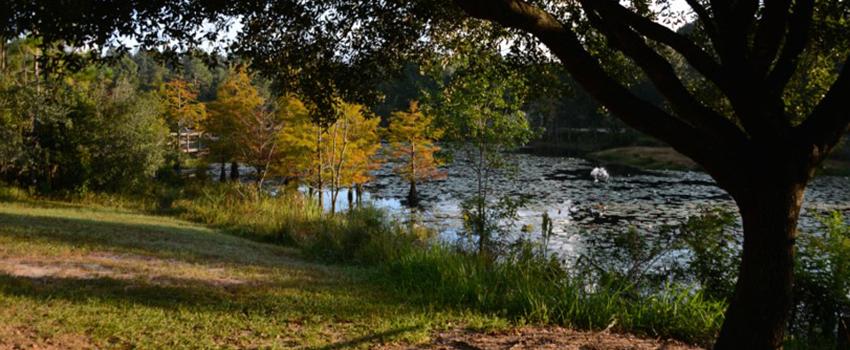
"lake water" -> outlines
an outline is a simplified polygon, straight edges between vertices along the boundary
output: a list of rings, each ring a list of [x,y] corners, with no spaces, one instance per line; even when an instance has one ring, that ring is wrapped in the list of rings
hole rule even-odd
[[[552,250],[568,256],[580,246],[580,234],[602,229],[623,229],[631,227],[647,233],[658,232],[659,226],[680,224],[704,208],[721,206],[735,208],[731,199],[706,173],[691,171],[647,171],[622,167],[607,167],[611,177],[608,182],[595,182],[589,173],[599,164],[579,158],[538,156],[526,154],[513,154],[506,156],[517,170],[514,176],[504,173],[495,174],[490,183],[494,193],[529,197],[528,204],[519,210],[519,220],[513,229],[518,235],[522,226],[531,226],[531,236],[539,236],[541,216],[546,211],[553,220],[555,237],[549,242]],[[407,207],[404,200],[410,186],[393,173],[391,163],[374,172],[374,180],[365,187],[364,200],[386,210],[400,220],[407,220],[413,210],[422,223],[438,231],[444,240],[455,241],[462,226],[460,203],[476,191],[476,176],[459,153],[458,158],[444,168],[447,173],[446,179],[419,184],[420,208],[414,210]],[[850,214],[850,178],[825,176],[816,178],[809,186],[806,193],[801,228],[805,229],[814,226],[812,211],[838,210]],[[347,193],[344,189],[338,198],[337,207],[341,212],[347,209]],[[325,193],[325,206],[330,207],[330,193]],[[217,167],[211,167],[211,172],[217,177]],[[245,168],[242,173],[250,173],[251,169]]]
[[[491,182],[494,193],[529,196],[529,203],[519,211],[519,221],[515,228],[517,234],[523,225],[531,225],[533,234],[539,234],[542,213],[548,212],[554,223],[555,236],[550,243],[552,249],[567,254],[576,249],[579,233],[600,229],[619,229],[632,227],[649,233],[663,225],[678,225],[707,207],[723,206],[735,208],[731,198],[705,173],[690,171],[646,171],[628,168],[608,167],[611,177],[608,182],[595,182],[590,173],[598,164],[579,158],[547,157],[524,154],[513,154],[508,156],[518,170],[513,177],[506,174],[496,174]],[[462,227],[460,203],[476,191],[476,178],[465,160],[461,158],[446,167],[447,179],[418,184],[422,207],[417,211],[422,222],[440,232],[444,239],[453,240]],[[391,165],[387,164],[375,173],[375,180],[365,187],[364,199],[404,220],[412,211],[403,204],[409,186],[391,172]],[[850,212],[850,178],[826,176],[815,179],[807,190],[803,212],[833,210]],[[805,229],[813,224],[812,215],[805,213],[800,225]],[[347,206],[346,193],[341,193],[337,205],[343,211]]]

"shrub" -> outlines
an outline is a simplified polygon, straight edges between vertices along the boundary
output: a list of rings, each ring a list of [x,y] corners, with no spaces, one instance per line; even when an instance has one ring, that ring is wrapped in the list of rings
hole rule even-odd
[[[150,94],[138,92],[126,79],[93,84],[85,83],[85,77],[76,81],[70,77],[65,81],[48,81],[41,90],[19,85],[0,89],[0,125],[4,130],[1,136],[11,141],[0,148],[0,169],[8,178],[26,186],[33,186],[43,193],[67,192],[72,193],[83,193],[89,190],[120,192],[141,185],[150,179],[163,160],[167,131],[160,117],[158,100]],[[37,116],[38,123],[32,123],[33,116]]]
[[[795,304],[789,326],[790,333],[796,338],[795,342],[806,348],[847,348],[848,344],[850,313],[850,228],[841,212],[834,212],[828,215],[819,217],[819,230],[815,232],[804,232],[800,235],[794,288]]]
[[[728,300],[733,295],[739,264],[741,257],[742,235],[735,230],[736,220],[736,213],[718,208],[703,211],[701,215],[690,218],[681,228],[681,237],[691,257],[687,265],[687,273],[700,284],[701,288],[708,298],[720,300]]]

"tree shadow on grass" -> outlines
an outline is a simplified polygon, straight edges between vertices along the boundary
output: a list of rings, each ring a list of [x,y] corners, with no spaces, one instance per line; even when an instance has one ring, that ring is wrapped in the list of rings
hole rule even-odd
[[[46,275],[32,276],[0,272],[0,294],[35,300],[41,304],[57,299],[75,304],[136,305],[167,311],[180,310],[204,313],[209,312],[233,315],[281,317],[301,322],[317,317],[326,325],[353,319],[369,320],[378,315],[401,317],[410,310],[402,299],[370,286],[321,272],[325,267],[293,259],[287,249],[220,234],[202,227],[165,223],[120,223],[121,215],[92,219],[63,216],[61,212],[35,215],[0,211],[0,237],[10,237],[15,240],[41,242],[47,245],[63,245],[107,252],[136,253],[215,266],[230,265],[235,267],[284,268],[272,270],[269,281],[250,281],[244,284],[216,285],[204,280],[177,276],[148,276],[136,275],[131,277]],[[373,330],[369,334],[327,346],[322,349],[341,349],[395,338],[422,327],[407,327],[387,331]]]
[[[177,281],[177,285],[160,285],[144,281],[109,278],[26,277],[0,273],[0,296],[17,297],[32,300],[41,305],[68,310],[76,310],[74,306],[65,306],[53,304],[59,301],[81,306],[78,312],[84,313],[91,317],[100,318],[100,308],[106,307],[105,312],[115,312],[115,306],[122,306],[117,312],[135,314],[135,311],[119,311],[128,306],[134,308],[153,308],[184,317],[186,312],[199,315],[215,314],[249,320],[266,319],[285,328],[287,323],[310,324],[318,319],[320,323],[311,326],[330,327],[337,323],[345,323],[355,319],[369,320],[377,314],[388,315],[397,315],[405,312],[398,309],[402,305],[378,298],[363,299],[358,295],[348,295],[351,291],[343,286],[336,286],[301,288],[306,281],[295,281],[288,284],[274,286],[276,292],[266,293],[265,287],[247,286],[238,286],[234,288],[212,288],[191,280]],[[384,331],[371,329],[367,335],[341,335],[351,338],[342,342],[326,345],[315,349],[341,349],[390,340],[403,336],[407,333],[421,330],[422,326],[412,326]],[[276,293],[289,288],[298,289],[297,293]],[[254,325],[246,322],[240,329],[251,329]],[[190,317],[185,322],[192,322]]]
[[[115,250],[123,252],[134,252],[163,257],[181,258],[195,262],[215,261],[247,265],[274,266],[283,263],[291,262],[291,250],[223,234],[198,226],[147,223],[126,223],[104,219],[96,220],[81,218],[44,215],[28,215],[0,212],[0,235],[25,240],[40,240],[96,250]]]
[[[50,276],[38,277],[18,276],[0,272],[0,294],[21,297],[41,301],[62,300],[74,303],[85,303],[98,302],[110,305],[138,305],[166,310],[183,310],[251,315],[267,315],[278,313],[300,317],[305,316],[344,320],[370,316],[377,311],[384,311],[401,306],[392,301],[381,298],[366,298],[358,294],[351,294],[350,286],[322,284],[314,285],[312,281],[291,281],[267,286],[257,285],[241,285],[225,287],[214,287],[194,279],[171,279],[164,285],[161,281],[129,280],[108,277],[76,278]]]
[[[159,285],[106,277],[92,278],[42,277],[33,277],[17,276],[4,273],[0,273],[0,293],[11,296],[24,297],[41,301],[62,300],[77,303],[97,301],[109,304],[134,304],[166,309],[173,309],[179,306],[194,309],[208,311],[231,311],[232,304],[226,302],[227,293],[213,290],[209,288],[189,287],[182,285]]]

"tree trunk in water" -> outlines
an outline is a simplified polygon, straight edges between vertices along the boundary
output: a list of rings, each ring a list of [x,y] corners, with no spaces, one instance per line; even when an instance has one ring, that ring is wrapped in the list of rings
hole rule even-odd
[[[220,164],[219,182],[223,184],[226,180],[227,179],[226,174],[226,162],[224,161],[223,160]]]
[[[411,180],[409,192],[407,196],[408,205],[411,207],[415,207],[418,206],[419,201],[418,194],[416,187],[416,182]]]
[[[758,186],[750,186],[745,193],[735,197],[741,214],[744,231],[743,253],[734,295],[726,312],[725,320],[714,349],[776,349],[781,348],[793,301],[792,296],[795,243],[798,219],[806,181],[785,181],[765,178]],[[772,173],[766,168],[761,171],[767,176],[782,177],[780,173]]]
[[[354,196],[354,187],[353,185],[349,187],[347,194],[348,205],[348,209],[349,211],[353,208]]]
[[[239,170],[239,166],[237,162],[232,162],[230,168],[230,179],[231,181],[235,181],[239,180],[240,175]]]
[[[322,212],[324,212],[325,208],[324,207],[324,191],[323,186],[321,182],[319,182],[316,192],[318,197],[318,202]]]
[[[357,184],[355,185],[356,193],[356,203],[358,207],[362,206],[362,199],[363,189],[361,184]]]
[[[339,190],[339,188],[335,186],[331,188],[331,208],[330,210],[331,214],[335,214],[336,210],[336,204],[338,196]]]

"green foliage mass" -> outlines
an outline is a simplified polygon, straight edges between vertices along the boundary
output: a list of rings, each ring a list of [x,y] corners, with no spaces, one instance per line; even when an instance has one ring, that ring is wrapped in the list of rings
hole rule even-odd
[[[161,119],[161,110],[158,98],[150,93],[141,93],[125,79],[113,79],[110,71],[92,68],[61,80],[23,81],[5,78],[0,93],[3,126],[11,142],[4,143],[2,163],[3,176],[26,186],[34,186],[43,191],[70,190],[74,191],[97,190],[119,191],[137,186],[152,176],[163,161],[167,130]]]

